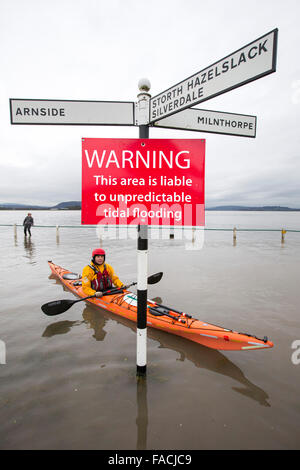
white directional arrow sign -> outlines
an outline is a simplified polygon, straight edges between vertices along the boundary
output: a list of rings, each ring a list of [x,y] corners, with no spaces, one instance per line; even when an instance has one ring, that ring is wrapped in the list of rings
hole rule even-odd
[[[124,125],[128,126],[135,125],[134,116],[134,102],[89,101],[55,100],[42,100],[10,99],[11,124],[41,124],[64,125]]]
[[[274,30],[261,37],[240,49],[165,91],[151,98],[150,103],[150,113],[149,122],[152,123],[173,114],[196,105],[207,100],[276,71],[276,61],[278,29]]]
[[[184,110],[155,122],[154,127],[160,127],[176,129],[215,133],[238,136],[249,137],[256,137],[256,116],[245,115],[207,110],[193,108]]]

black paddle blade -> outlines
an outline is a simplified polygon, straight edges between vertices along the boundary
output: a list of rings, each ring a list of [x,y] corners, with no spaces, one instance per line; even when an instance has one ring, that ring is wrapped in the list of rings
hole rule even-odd
[[[155,316],[166,316],[171,318],[175,320],[177,320],[179,319],[175,316],[168,313],[168,310],[159,308],[151,308],[150,306],[149,311],[150,313]]]
[[[64,312],[70,308],[76,301],[74,301],[66,299],[67,300],[62,300],[52,301],[45,304],[41,306],[42,311],[47,315],[52,316],[57,315]]]
[[[163,275],[163,272],[159,272],[159,273],[154,274],[150,276],[149,276],[147,280],[148,284],[153,284],[158,283],[161,279]]]

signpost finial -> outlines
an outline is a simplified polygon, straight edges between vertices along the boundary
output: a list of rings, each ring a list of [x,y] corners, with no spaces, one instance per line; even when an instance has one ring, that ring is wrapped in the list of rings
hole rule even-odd
[[[151,85],[150,81],[146,78],[141,78],[138,83],[138,87],[141,92],[149,92],[151,87]]]

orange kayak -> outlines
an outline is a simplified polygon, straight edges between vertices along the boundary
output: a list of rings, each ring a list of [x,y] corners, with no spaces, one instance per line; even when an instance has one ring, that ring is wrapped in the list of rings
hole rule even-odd
[[[273,347],[273,343],[266,337],[261,339],[247,333],[241,333],[199,320],[183,312],[162,305],[148,299],[147,304],[147,326],[153,328],[161,330],[179,336],[207,347],[219,350],[242,350],[267,349]],[[137,321],[137,296],[128,290],[124,290],[112,295],[107,295],[100,298],[90,298],[85,301],[90,304],[135,322]],[[82,290],[80,276],[49,261],[49,266],[52,272],[62,283],[66,287],[76,295],[82,298],[87,296]]]

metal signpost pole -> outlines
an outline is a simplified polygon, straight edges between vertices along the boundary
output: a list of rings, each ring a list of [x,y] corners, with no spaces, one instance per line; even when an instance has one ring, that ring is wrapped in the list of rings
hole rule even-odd
[[[137,368],[136,373],[137,377],[146,377],[147,351],[147,282],[148,260],[148,226],[146,222],[145,224],[139,224],[138,227],[137,258],[137,317]],[[139,127],[139,139],[149,139],[149,104],[151,95],[148,92],[151,86],[149,80],[145,79],[141,79],[138,85],[141,93],[138,94],[137,110],[137,123]],[[142,141],[140,145],[144,145]]]
[[[273,30],[186,79],[153,97],[149,93],[151,85],[148,79],[140,79],[139,85],[138,103],[126,102],[86,101],[70,100],[46,100],[10,99],[10,107],[11,125],[95,125],[138,126],[141,150],[147,146],[150,125],[160,127],[252,137],[256,137],[256,116],[244,115],[207,110],[195,109],[196,105],[270,74],[276,71],[278,28]],[[141,219],[138,228],[138,247],[137,335],[137,377],[146,377],[147,307],[148,221]]]

